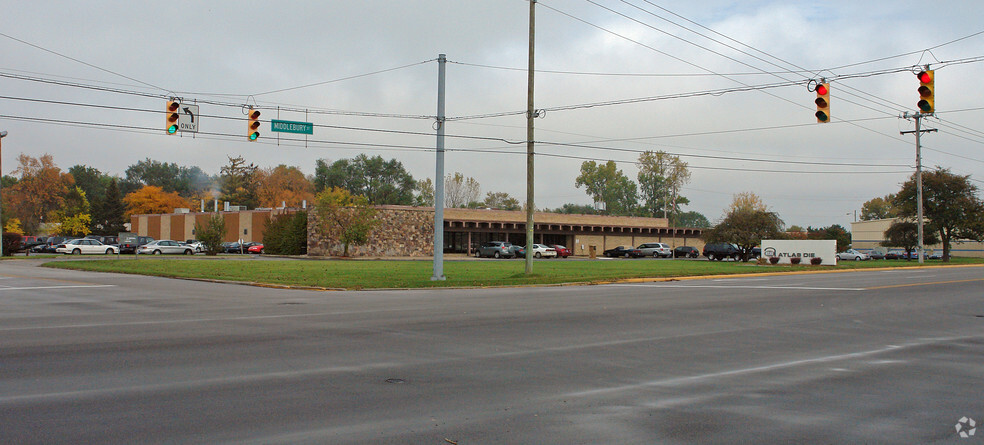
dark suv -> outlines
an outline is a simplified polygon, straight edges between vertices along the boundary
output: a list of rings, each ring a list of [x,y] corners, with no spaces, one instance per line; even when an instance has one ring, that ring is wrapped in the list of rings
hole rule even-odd
[[[136,243],[119,243],[119,251],[121,254],[125,253],[130,254],[134,254],[139,247],[155,240],[154,238],[145,236],[138,236]]]
[[[702,254],[710,260],[713,261],[715,260],[720,261],[727,258],[731,258],[734,260],[738,260],[741,256],[741,252],[735,245],[727,243],[714,243],[705,245],[703,249]]]

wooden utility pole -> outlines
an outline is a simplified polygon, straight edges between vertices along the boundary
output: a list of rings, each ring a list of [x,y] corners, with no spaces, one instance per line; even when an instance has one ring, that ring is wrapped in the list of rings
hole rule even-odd
[[[527,192],[526,209],[527,213],[526,232],[525,274],[529,275],[533,272],[532,268],[534,235],[534,125],[533,123],[536,113],[534,106],[534,50],[535,8],[536,0],[530,0],[529,23],[528,83],[527,133]]]

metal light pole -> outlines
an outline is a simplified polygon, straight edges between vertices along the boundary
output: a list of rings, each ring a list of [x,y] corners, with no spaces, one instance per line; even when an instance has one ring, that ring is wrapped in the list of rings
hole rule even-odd
[[[2,241],[3,235],[2,212],[2,179],[0,179],[0,257],[4,256],[3,255],[3,245]],[[0,178],[2,178],[2,138],[6,137],[8,133],[7,131],[0,131]]]

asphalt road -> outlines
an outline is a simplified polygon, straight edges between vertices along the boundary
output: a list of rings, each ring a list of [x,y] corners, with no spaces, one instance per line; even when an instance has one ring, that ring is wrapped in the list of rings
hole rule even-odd
[[[963,440],[956,429],[961,418],[984,419],[984,268],[917,269],[573,287],[359,292],[313,292],[36,268],[26,261],[0,262],[0,443],[209,443],[283,444],[409,443],[416,444],[735,443],[984,443],[984,428]]]

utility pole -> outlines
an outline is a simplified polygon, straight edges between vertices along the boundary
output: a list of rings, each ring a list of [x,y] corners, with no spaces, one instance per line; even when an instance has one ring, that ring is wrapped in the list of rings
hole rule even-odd
[[[2,199],[0,199],[0,257],[4,256],[3,255],[3,244],[2,240],[3,236],[2,211]],[[2,145],[0,145],[0,196],[2,196]],[[6,137],[8,133],[7,131],[0,131],[0,144],[2,144],[2,138]]]
[[[438,60],[439,68],[437,117],[436,128],[437,135],[436,150],[436,160],[434,206],[435,217],[434,222],[433,270],[432,281],[442,281],[446,279],[443,273],[443,253],[444,197],[444,167],[445,145],[445,80],[446,54],[439,54]]]
[[[536,0],[530,0],[529,23],[528,83],[527,133],[527,206],[525,272],[527,276],[533,273],[532,263],[533,259],[534,229],[534,123],[536,115],[534,104],[534,50],[535,8]]]
[[[918,261],[920,264],[924,263],[924,245],[923,238],[924,234],[923,205],[922,171],[921,152],[921,141],[920,136],[922,132],[936,132],[938,129],[933,129],[921,130],[921,118],[928,114],[922,113],[916,113],[911,115],[906,111],[902,117],[907,119],[911,118],[915,118],[915,131],[903,131],[899,134],[915,134],[916,142],[916,172],[917,194],[917,223]]]

